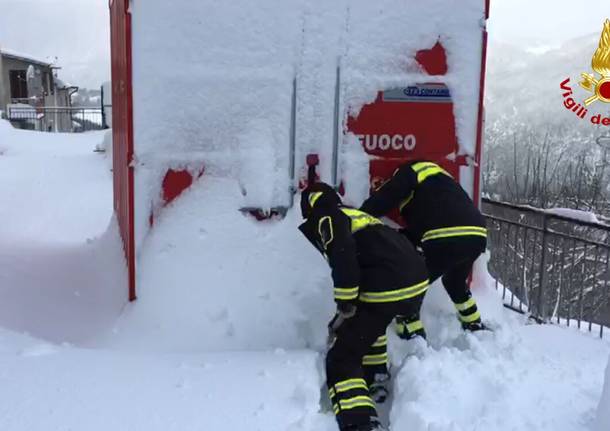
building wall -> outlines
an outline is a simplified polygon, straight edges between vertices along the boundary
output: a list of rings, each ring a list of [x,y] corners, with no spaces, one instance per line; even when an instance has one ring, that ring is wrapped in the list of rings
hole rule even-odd
[[[0,111],[4,110],[7,102],[6,100],[7,96],[6,95],[5,86],[8,85],[5,81],[4,72],[4,64],[3,57],[4,56],[0,55]]]
[[[37,75],[32,86],[28,81],[28,92],[30,96],[44,96],[41,94],[31,94],[32,89],[37,92],[50,90],[45,78],[45,73],[48,73],[50,78],[51,88],[53,88],[53,77],[51,68],[47,66],[44,66],[21,60],[11,58],[3,57],[1,64],[1,70],[0,84],[2,88],[0,90],[0,109],[5,109],[6,105],[10,102],[10,86],[9,71],[14,70],[27,70],[30,65],[33,65],[35,69],[38,69],[41,73]]]

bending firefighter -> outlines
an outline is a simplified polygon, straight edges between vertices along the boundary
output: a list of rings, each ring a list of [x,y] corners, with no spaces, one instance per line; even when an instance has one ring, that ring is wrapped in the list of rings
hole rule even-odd
[[[417,314],[428,286],[428,279],[425,263],[408,240],[375,218],[358,210],[342,206],[340,198],[330,186],[319,182],[305,190],[301,198],[301,209],[305,221],[299,228],[312,244],[326,257],[331,268],[334,285],[334,298],[337,305],[337,313],[329,325],[329,348],[326,359],[327,384],[331,401],[341,431],[369,431],[382,429],[377,416],[375,400],[382,402],[387,393],[383,384],[389,379],[386,328],[396,316]]]
[[[443,169],[437,164],[427,161],[414,161],[406,164],[397,169],[392,178],[375,191],[361,206],[361,210],[378,217],[388,214],[394,207],[398,209],[407,226],[402,232],[416,245],[421,247],[424,253],[431,283],[441,276],[444,286],[455,306],[459,318],[464,329],[473,331],[485,329],[476,303],[470,292],[467,280],[476,259],[485,251],[487,233],[483,216],[459,184]],[[397,332],[402,338],[410,339],[416,336],[426,336],[418,311],[397,318]]]

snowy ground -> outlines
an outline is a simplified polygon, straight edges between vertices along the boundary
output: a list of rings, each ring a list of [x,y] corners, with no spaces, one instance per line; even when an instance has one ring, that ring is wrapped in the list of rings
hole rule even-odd
[[[112,215],[112,177],[102,155],[93,152],[94,147],[102,141],[103,132],[80,134],[47,134],[13,129],[6,121],[0,119],[0,296],[0,321],[4,327],[27,332],[58,342],[84,342],[107,327],[117,317],[124,302],[125,292],[119,238],[115,228],[109,229]]]
[[[45,430],[195,430],[328,431],[336,429],[331,415],[320,411],[320,353],[326,320],[332,309],[325,262],[293,231],[298,219],[294,213],[281,222],[256,223],[231,210],[240,191],[224,179],[206,177],[162,213],[141,257],[143,284],[138,302],[126,307],[120,245],[111,216],[111,178],[104,155],[92,152],[102,134],[60,135],[15,131],[0,121],[0,327],[0,421],[0,429],[20,431]],[[390,417],[393,430],[433,431],[508,430],[592,431],[610,349],[609,343],[570,329],[525,324],[521,317],[503,309],[489,279],[482,275],[476,281],[475,294],[494,333],[463,335],[444,292],[434,285],[425,301],[423,318],[430,336],[429,345],[405,344],[391,336],[390,346],[395,374],[395,396]],[[186,286],[172,285],[174,271],[186,271],[189,265],[207,265],[211,277]],[[231,238],[219,236],[214,230],[221,222],[235,227]],[[181,226],[174,241],[167,241],[170,228]],[[296,277],[302,281],[301,286],[285,285]],[[197,211],[191,202],[206,202]],[[225,199],[220,199],[218,189],[225,190]]]

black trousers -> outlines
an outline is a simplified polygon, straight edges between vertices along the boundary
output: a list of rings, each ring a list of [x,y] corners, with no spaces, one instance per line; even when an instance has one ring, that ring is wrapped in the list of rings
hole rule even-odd
[[[370,383],[371,373],[364,370],[370,366],[370,370],[380,371],[387,370],[386,330],[388,326],[397,315],[417,313],[421,305],[424,294],[399,302],[375,304],[367,303],[359,303],[356,314],[344,322],[337,331],[335,341],[329,350],[326,357],[326,365],[327,383],[332,406],[341,430],[349,426],[367,423],[377,416],[375,405],[370,397],[368,389]],[[385,363],[375,363],[380,361],[385,353]],[[368,357],[369,366],[362,363],[367,363]]]
[[[460,320],[464,323],[469,323],[481,320],[476,303],[472,297],[468,283],[468,279],[475,261],[486,250],[486,238],[478,236],[463,236],[426,241],[422,245],[431,283],[441,276],[443,285],[459,313]],[[420,324],[419,308],[414,314],[400,316],[398,320],[399,324],[408,325],[416,322]]]
[[[486,239],[479,236],[465,236],[427,241],[422,244],[422,245],[431,283],[440,277],[447,292],[454,303],[458,304],[466,302],[471,296],[467,280],[472,270],[473,265],[476,260],[486,249]]]

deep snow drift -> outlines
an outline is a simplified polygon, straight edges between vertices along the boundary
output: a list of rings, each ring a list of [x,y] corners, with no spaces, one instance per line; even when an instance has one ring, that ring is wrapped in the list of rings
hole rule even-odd
[[[112,219],[112,184],[111,175],[102,155],[92,152],[102,139],[102,132],[80,134],[46,134],[13,129],[7,121],[0,120],[0,324],[5,327],[27,332],[53,341],[85,343],[103,331],[117,318],[126,299],[125,271],[118,232]]]
[[[12,203],[0,209],[16,230],[4,226],[0,236],[1,326],[15,330],[0,330],[0,428],[13,431],[86,430],[186,430],[335,431],[333,415],[320,410],[321,354],[325,326],[332,310],[327,263],[296,233],[297,215],[292,213],[284,221],[256,222],[232,209],[241,192],[233,180],[205,176],[158,218],[142,260],[149,276],[137,302],[127,307],[120,320],[115,319],[126,298],[120,244],[110,220],[110,178],[104,156],[91,152],[102,134],[58,135],[16,131],[0,123],[0,177],[0,201]],[[390,336],[390,348],[395,377],[395,398],[390,416],[393,430],[434,431],[500,430],[588,431],[594,422],[610,347],[607,343],[566,328],[524,325],[522,318],[504,310],[480,260],[474,293],[495,333],[463,335],[448,298],[438,284],[429,291],[422,316],[429,333],[430,345],[406,344]],[[204,265],[210,276],[183,286],[172,279],[190,265]],[[29,201],[6,185],[21,182],[31,196],[55,195],[55,199]],[[75,216],[86,207],[100,209],[96,223]],[[24,228],[33,217],[41,227],[32,235]],[[65,217],[52,212],[58,201]],[[69,184],[70,198],[63,192]]]

